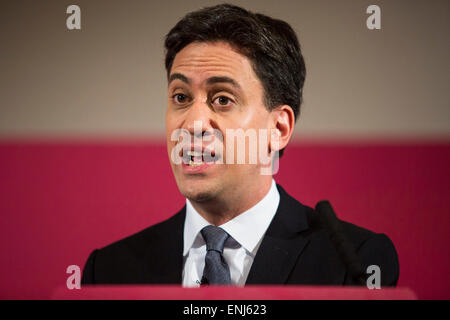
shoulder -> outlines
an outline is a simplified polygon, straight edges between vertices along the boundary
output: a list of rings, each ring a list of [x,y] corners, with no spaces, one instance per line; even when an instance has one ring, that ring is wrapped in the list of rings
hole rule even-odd
[[[361,245],[370,239],[379,235],[377,233],[349,222],[342,220],[338,218],[339,228],[340,232],[342,232],[347,240],[352,244],[353,248],[357,250]],[[312,232],[313,231],[326,231],[326,228],[323,224],[320,218],[318,213],[312,208],[308,206],[304,206],[307,208],[305,210],[307,217],[308,224]]]
[[[399,275],[399,265],[397,252],[393,243],[389,237],[383,233],[378,233],[345,221],[338,219],[338,229],[341,235],[345,238],[346,242],[357,254],[365,268],[371,265],[375,265],[379,267],[381,271],[383,285],[396,285]],[[333,236],[329,232],[322,222],[322,220],[314,209],[297,201],[297,200],[290,196],[281,188],[280,193],[285,202],[288,202],[290,208],[295,209],[295,212],[305,215],[308,227],[307,233],[309,234],[310,239],[315,239],[316,243],[324,246],[335,245],[332,240]]]
[[[178,243],[182,241],[182,232],[184,221],[185,211],[184,208],[170,218],[147,228],[141,231],[99,249],[92,251],[88,258],[83,271],[82,284],[101,283],[140,283],[146,268],[146,271],[159,266],[151,262],[156,260],[163,261],[168,258],[167,251],[169,250],[173,252],[179,250]],[[156,269],[152,271],[156,274],[162,271]]]
[[[184,224],[184,211],[182,208],[178,213],[167,219],[129,236],[110,244],[99,250],[99,253],[105,254],[124,251],[134,252],[138,253],[143,247],[148,248],[148,244],[163,240],[170,234],[176,233],[178,228]]]
[[[377,233],[349,222],[338,219],[340,231],[344,234],[346,238],[353,246],[357,250],[367,245],[372,246],[380,245],[382,246],[393,245],[390,239],[385,234]],[[305,216],[309,231],[313,233],[316,231],[324,231],[324,227],[318,213],[312,208],[301,203],[290,195],[280,186],[278,186],[279,192],[280,190],[281,201],[285,203],[291,212]]]
[[[280,195],[280,202],[279,211],[284,214],[288,212],[291,220],[295,218],[299,219],[303,219],[303,223],[311,234],[324,232],[326,228],[325,228],[321,218],[317,212],[312,207],[303,204],[289,194],[279,185],[277,185]],[[339,227],[346,237],[353,245],[358,247],[365,241],[376,234],[376,233],[351,223],[339,220]]]

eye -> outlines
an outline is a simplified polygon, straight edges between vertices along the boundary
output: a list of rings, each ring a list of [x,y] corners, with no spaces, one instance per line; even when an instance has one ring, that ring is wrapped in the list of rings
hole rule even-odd
[[[213,104],[223,107],[225,107],[230,106],[233,101],[229,98],[225,96],[219,96],[213,100]]]
[[[178,93],[172,96],[173,101],[177,104],[182,104],[187,102],[188,101],[188,97],[185,95],[181,93]]]

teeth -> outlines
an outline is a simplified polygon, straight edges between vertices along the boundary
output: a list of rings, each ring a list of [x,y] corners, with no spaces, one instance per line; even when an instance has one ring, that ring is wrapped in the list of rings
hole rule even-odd
[[[189,159],[189,166],[198,166],[204,164],[204,163],[202,160],[203,154],[202,152],[194,151],[189,150],[188,152],[187,150],[187,157],[193,157]]]
[[[190,156],[199,157],[203,155],[202,152],[194,151],[187,151],[187,155]]]
[[[190,167],[191,166],[196,166],[204,164],[204,162],[195,162],[191,160],[189,162]]]

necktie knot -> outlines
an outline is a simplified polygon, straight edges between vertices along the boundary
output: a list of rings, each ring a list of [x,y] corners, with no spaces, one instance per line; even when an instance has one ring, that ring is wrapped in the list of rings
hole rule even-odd
[[[218,252],[223,253],[223,251],[225,243],[229,236],[229,234],[221,228],[216,226],[210,225],[205,227],[201,230],[201,233],[206,243],[207,249],[207,251],[213,250]]]

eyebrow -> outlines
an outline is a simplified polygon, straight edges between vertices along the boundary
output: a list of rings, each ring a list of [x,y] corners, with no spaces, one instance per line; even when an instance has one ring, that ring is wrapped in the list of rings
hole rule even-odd
[[[176,79],[178,79],[186,83],[186,84],[190,84],[190,81],[187,77],[182,74],[178,73],[173,73],[169,78],[168,84],[170,85],[170,83]]]
[[[240,85],[237,82],[231,78],[226,76],[214,76],[216,77],[211,77],[206,80],[206,85],[211,85],[219,83],[226,83],[230,84],[237,89],[241,89]],[[169,82],[169,84],[176,79],[178,79],[187,84],[189,84],[192,82],[186,76],[180,73],[173,73],[169,78],[168,84]]]
[[[211,77],[207,79],[206,83],[209,85],[215,84],[218,83],[226,83],[230,84],[237,89],[241,89],[240,85],[234,80],[232,78],[224,76],[220,76],[218,77]]]

